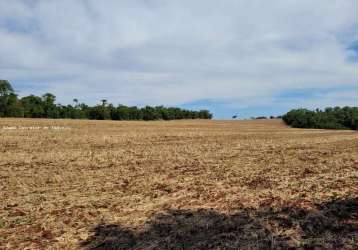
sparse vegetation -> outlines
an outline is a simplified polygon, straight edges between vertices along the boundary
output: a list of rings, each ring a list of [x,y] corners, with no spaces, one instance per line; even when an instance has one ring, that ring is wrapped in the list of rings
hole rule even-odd
[[[158,121],[146,122],[136,121],[126,122],[74,120],[16,119],[0,119],[0,216],[5,227],[0,228],[0,249],[74,249],[78,248],[101,249],[159,249],[163,248],[222,249],[228,248],[241,249],[295,249],[355,249],[358,243],[357,216],[357,205],[358,139],[355,131],[288,129],[281,120],[274,119],[247,121]],[[10,126],[37,127],[53,126],[70,127],[64,130],[7,130],[1,128]]]

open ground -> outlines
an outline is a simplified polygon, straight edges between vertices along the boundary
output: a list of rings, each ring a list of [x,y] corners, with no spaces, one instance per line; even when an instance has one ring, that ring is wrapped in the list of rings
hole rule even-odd
[[[358,131],[309,130],[288,128],[279,120],[245,121],[175,121],[133,122],[21,119],[0,119],[0,249],[191,249],[274,249],[301,248],[356,249],[358,240]]]

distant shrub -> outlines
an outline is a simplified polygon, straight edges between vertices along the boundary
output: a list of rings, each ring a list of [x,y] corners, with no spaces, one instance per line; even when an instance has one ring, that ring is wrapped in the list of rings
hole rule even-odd
[[[313,111],[306,109],[295,109],[290,111],[282,117],[283,120],[286,124],[296,128],[305,128],[328,129],[349,129],[358,130],[358,107],[335,107],[333,108],[329,107],[324,110],[317,109]]]

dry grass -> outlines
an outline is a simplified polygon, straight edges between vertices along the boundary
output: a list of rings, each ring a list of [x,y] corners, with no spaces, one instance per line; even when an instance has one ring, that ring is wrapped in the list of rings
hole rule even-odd
[[[0,119],[0,249],[29,249],[122,248],[153,249],[164,248],[223,249],[240,247],[244,249],[266,248],[311,247],[356,249],[358,242],[357,220],[358,206],[358,133],[353,131],[304,130],[287,128],[279,120],[255,121],[198,121],[142,122]],[[2,126],[66,126],[72,128],[65,130],[3,130]]]

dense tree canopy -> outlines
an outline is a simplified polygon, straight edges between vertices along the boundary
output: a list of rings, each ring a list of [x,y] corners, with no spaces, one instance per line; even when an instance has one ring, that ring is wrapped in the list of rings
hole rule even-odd
[[[169,108],[161,106],[153,107],[148,106],[141,108],[134,106],[130,107],[123,105],[119,105],[116,107],[113,105],[108,103],[106,99],[101,100],[101,104],[91,107],[83,103],[79,103],[78,99],[73,99],[74,105],[66,105],[56,104],[56,98],[52,93],[47,93],[40,97],[32,95],[19,99],[8,80],[0,80],[0,117],[14,117],[37,118],[51,118],[55,119],[59,118],[82,119],[105,120],[165,120],[188,119],[211,119],[212,115],[208,110],[194,111],[177,108]]]
[[[317,109],[314,111],[306,109],[298,109],[292,110],[282,117],[285,123],[293,127],[300,128],[307,128],[330,129],[349,129],[358,130],[358,107],[335,107],[333,108],[329,107],[324,110]]]

